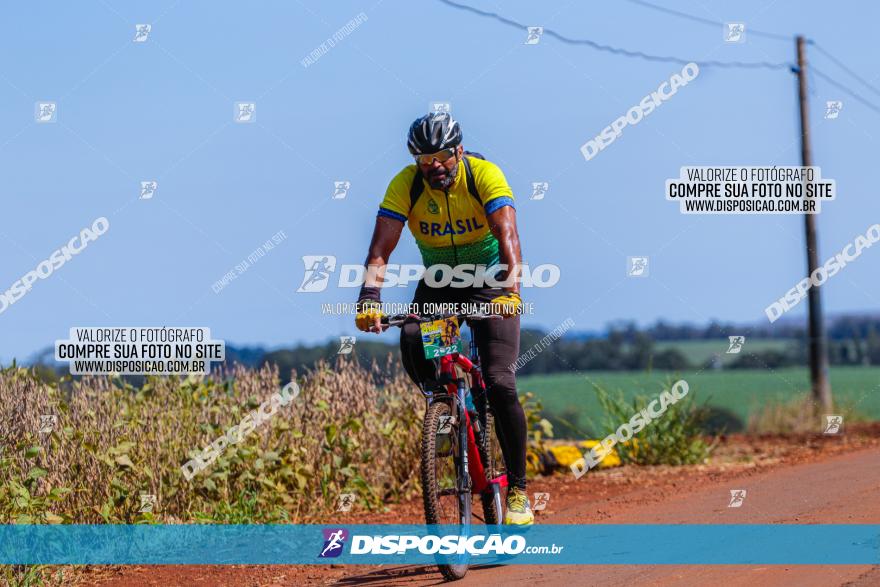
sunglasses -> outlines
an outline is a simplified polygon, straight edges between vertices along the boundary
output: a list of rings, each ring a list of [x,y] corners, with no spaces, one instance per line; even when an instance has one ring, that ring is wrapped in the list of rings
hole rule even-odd
[[[423,165],[431,165],[435,159],[440,163],[444,163],[455,155],[456,151],[456,148],[451,148],[445,149],[436,153],[415,155],[414,157],[417,163]]]

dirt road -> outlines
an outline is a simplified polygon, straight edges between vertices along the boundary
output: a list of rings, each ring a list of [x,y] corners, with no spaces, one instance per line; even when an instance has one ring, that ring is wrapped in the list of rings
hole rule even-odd
[[[573,523],[753,524],[880,523],[880,429],[859,441],[810,437],[783,440],[741,439],[727,444],[716,464],[693,467],[630,467],[593,473],[576,482],[570,474],[535,481],[530,490],[551,492],[550,504],[539,516],[540,524]],[[601,585],[702,586],[714,584],[729,586],[859,586],[880,585],[880,566],[694,566],[664,565],[642,566],[526,566],[474,567],[458,585]],[[196,585],[398,585],[415,586],[440,584],[443,578],[431,567],[400,566],[372,567],[132,567],[93,576],[91,583],[109,587]],[[385,523],[420,522],[417,504],[408,504],[369,522]],[[731,489],[745,489],[748,495],[740,508],[728,508]]]
[[[744,523],[755,524],[880,523],[880,450],[870,449],[816,463],[808,463],[739,480],[735,486],[725,479],[690,492],[685,486],[679,494],[666,494],[662,501],[655,501],[647,494],[636,507],[620,508],[608,499],[598,506],[616,511],[606,523],[661,523],[665,524]],[[490,583],[544,585],[684,585],[705,586],[713,583],[726,586],[785,585],[809,586],[852,585],[880,585],[880,566],[760,566],[652,566],[544,567],[539,570],[520,565],[470,573],[462,585],[482,585]],[[588,523],[592,516],[582,508],[572,506],[545,519],[547,523]],[[747,489],[747,497],[740,508],[727,508],[730,489]]]

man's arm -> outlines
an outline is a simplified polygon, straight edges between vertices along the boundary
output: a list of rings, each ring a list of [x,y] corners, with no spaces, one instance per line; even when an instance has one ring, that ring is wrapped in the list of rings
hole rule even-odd
[[[365,263],[367,270],[365,276],[364,287],[375,288],[381,287],[386,267],[391,254],[399,241],[404,224],[397,220],[383,216],[377,216],[376,222],[367,257]]]
[[[391,254],[399,241],[404,222],[384,216],[378,216],[376,222],[367,257],[365,263],[366,268],[364,282],[359,295],[356,323],[360,330],[375,332],[382,332],[381,320],[382,314],[378,307],[380,299],[380,289],[384,279],[384,274]]]
[[[492,233],[499,242],[499,250],[500,262],[508,267],[505,282],[505,290],[520,293],[520,281],[522,258],[520,243],[516,222],[516,213],[514,207],[506,205],[488,215],[489,226]]]

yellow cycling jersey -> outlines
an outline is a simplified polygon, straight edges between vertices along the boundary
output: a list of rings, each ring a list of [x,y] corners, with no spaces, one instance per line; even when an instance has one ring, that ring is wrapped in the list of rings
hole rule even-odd
[[[460,163],[456,177],[447,194],[442,190],[435,190],[423,179],[423,191],[412,207],[410,192],[418,168],[414,163],[404,168],[391,180],[377,215],[395,219],[408,224],[419,248],[426,266],[437,264],[457,265],[463,263],[493,265],[499,262],[498,243],[488,226],[487,215],[505,206],[514,206],[513,194],[500,168],[491,162],[474,157],[467,157],[470,166],[479,200],[469,192],[464,161]]]

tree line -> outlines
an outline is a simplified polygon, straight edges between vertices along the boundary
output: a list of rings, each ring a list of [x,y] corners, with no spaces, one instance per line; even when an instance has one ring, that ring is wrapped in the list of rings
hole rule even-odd
[[[788,324],[745,327],[713,321],[703,326],[685,324],[675,325],[660,320],[651,326],[640,328],[633,322],[613,322],[602,332],[570,332],[546,346],[539,343],[548,333],[539,329],[524,328],[521,332],[520,352],[525,353],[533,346],[538,352],[516,371],[521,375],[591,370],[620,371],[669,370],[676,371],[705,368],[746,369],[803,366],[807,364],[806,332],[803,326]],[[849,315],[831,319],[827,325],[830,365],[880,365],[880,317]],[[331,359],[339,353],[341,342],[337,339],[315,345],[299,345],[291,348],[269,351],[261,347],[226,346],[226,363],[258,367],[267,363],[277,364],[286,383],[291,370],[301,371],[312,366],[320,359]],[[351,353],[356,360],[367,367],[375,360],[383,369],[399,367],[399,344],[376,341],[365,335],[358,337]],[[670,342],[679,341],[718,341],[719,355],[724,355],[729,335],[746,335],[746,344],[735,358],[722,364],[716,356],[706,361],[696,360]],[[66,366],[52,364],[53,349],[48,349],[30,361],[45,376],[55,378],[66,371]],[[751,351],[750,342],[758,340],[786,340],[784,347]]]

